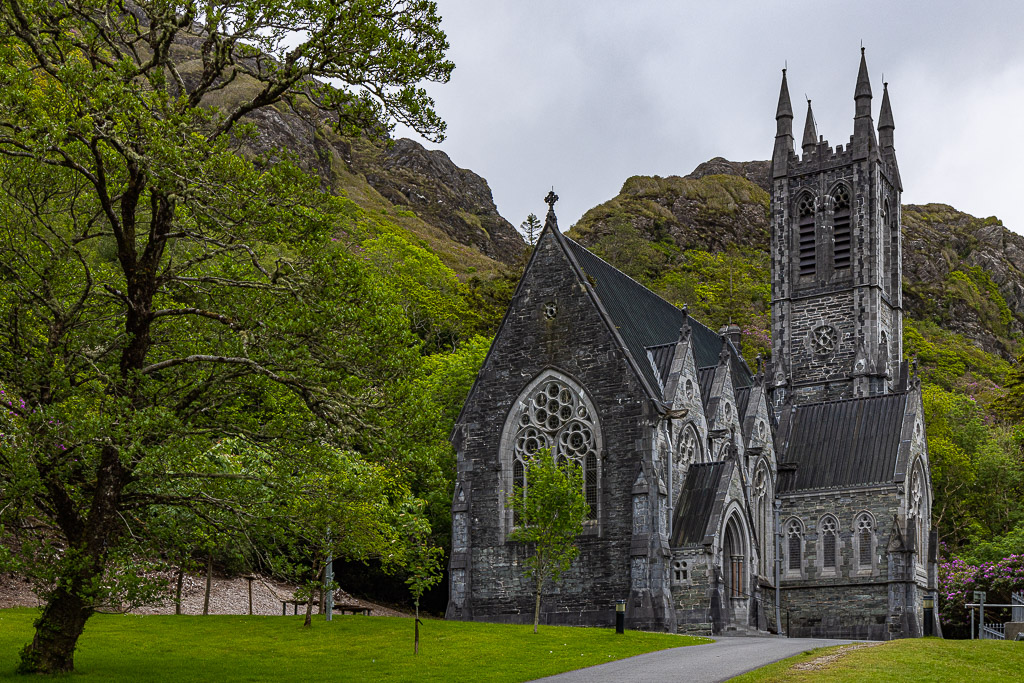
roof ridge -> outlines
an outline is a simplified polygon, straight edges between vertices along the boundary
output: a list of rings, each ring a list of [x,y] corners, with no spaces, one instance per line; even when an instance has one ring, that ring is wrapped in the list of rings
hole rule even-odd
[[[792,407],[797,408],[803,408],[807,407],[857,401],[862,401],[872,399],[879,399],[883,398],[901,396],[909,394],[911,390],[903,390],[865,396],[846,397],[814,402],[797,404]]]

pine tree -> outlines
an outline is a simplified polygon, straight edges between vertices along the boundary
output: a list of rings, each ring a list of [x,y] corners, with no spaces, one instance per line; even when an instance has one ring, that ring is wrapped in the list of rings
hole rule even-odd
[[[526,238],[529,245],[534,246],[543,227],[536,214],[530,213],[525,220],[520,226],[520,230]]]

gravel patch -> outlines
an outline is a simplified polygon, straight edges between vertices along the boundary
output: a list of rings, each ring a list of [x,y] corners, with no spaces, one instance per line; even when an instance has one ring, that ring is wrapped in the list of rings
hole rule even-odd
[[[215,575],[211,583],[209,614],[245,615],[249,613],[248,581],[243,577],[224,577]],[[297,586],[258,575],[252,582],[253,615],[281,616],[282,611],[282,601],[292,599]],[[23,607],[38,607],[42,604],[26,580],[16,575],[0,574],[0,608]],[[205,575],[186,575],[183,582],[182,597],[182,614],[202,615],[205,592]],[[411,616],[407,613],[354,597],[339,589],[335,594],[335,603],[354,604],[369,608],[371,616]],[[176,576],[168,576],[170,589],[164,602],[158,605],[150,605],[130,610],[135,614],[175,614],[173,595]],[[289,615],[294,614],[294,606],[289,604],[286,610]],[[304,613],[304,606],[299,605],[299,614]],[[314,614],[318,611],[314,605]]]
[[[825,669],[851,651],[876,646],[882,644],[879,642],[861,642],[848,645],[842,646],[833,652],[802,663],[795,664],[790,668],[797,670],[817,671]]]

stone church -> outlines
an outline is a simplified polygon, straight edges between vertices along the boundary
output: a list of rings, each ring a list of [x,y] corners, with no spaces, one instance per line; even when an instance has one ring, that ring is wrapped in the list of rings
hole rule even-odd
[[[546,224],[452,434],[457,455],[448,618],[508,622],[532,620],[532,588],[522,570],[528,548],[507,539],[516,522],[507,502],[515,483],[524,484],[528,456],[542,447],[580,464],[589,511],[574,565],[559,584],[546,587],[541,620],[553,624],[612,625],[616,600],[625,600],[627,627],[692,633],[763,632],[883,639],[921,635],[924,627],[924,599],[936,589],[935,537],[930,528],[931,488],[919,381],[902,356],[900,177],[894,150],[894,126],[887,90],[883,92],[877,132],[872,117],[872,93],[863,51],[855,91],[854,131],[847,146],[832,146],[817,134],[809,103],[799,156],[794,148],[792,106],[783,70],[771,178],[772,359],[751,368],[742,356],[742,334],[734,325],[715,332],[566,237],[557,229],[552,192]]]

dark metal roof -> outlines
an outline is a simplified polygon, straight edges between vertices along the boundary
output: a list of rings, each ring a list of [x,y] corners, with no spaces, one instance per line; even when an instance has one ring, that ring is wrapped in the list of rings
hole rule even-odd
[[[701,398],[703,406],[706,412],[711,396],[711,392],[717,367],[709,367],[699,368],[697,371],[698,384],[701,392]]]
[[[665,383],[671,370],[671,364],[675,352],[676,342],[646,348],[649,359],[656,369],[662,383]]]
[[[886,483],[894,480],[904,418],[909,394],[905,392],[796,406],[781,420],[778,441],[781,446],[779,487],[780,493],[836,487]]]
[[[729,461],[719,461],[707,463],[693,464],[688,469],[673,519],[672,534],[670,545],[676,547],[701,543],[707,535],[709,524],[716,509],[715,503],[718,498],[723,478],[731,475],[733,462]],[[721,515],[721,508],[716,512]]]
[[[745,418],[751,393],[751,389],[750,385],[745,387],[738,387],[734,388],[734,392],[738,418],[742,424]]]
[[[677,342],[683,322],[683,312],[648,289],[595,255],[573,240],[565,238],[566,242],[623,339],[628,350],[652,387],[659,386],[646,352],[648,348]],[[717,364],[722,342],[714,331],[690,317],[694,352],[697,367],[713,366]],[[746,385],[750,385],[750,372],[737,362],[734,372]]]

